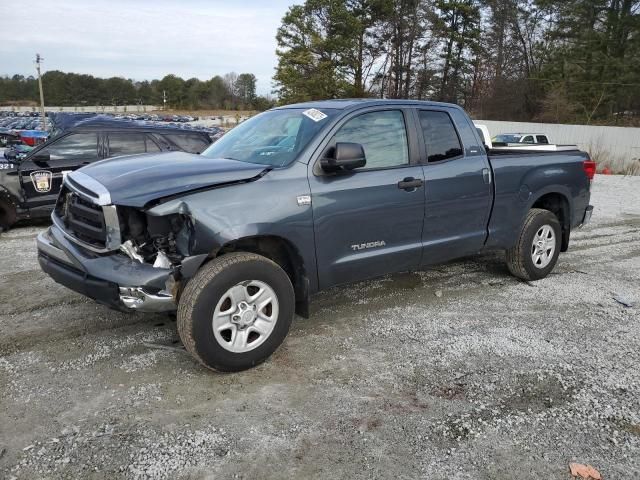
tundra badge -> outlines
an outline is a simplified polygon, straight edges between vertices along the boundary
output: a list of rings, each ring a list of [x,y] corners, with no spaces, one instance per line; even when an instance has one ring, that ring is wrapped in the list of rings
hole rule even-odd
[[[351,246],[351,249],[355,251],[373,248],[386,246],[386,242],[381,240],[377,241],[376,241],[359,244],[355,244]]]

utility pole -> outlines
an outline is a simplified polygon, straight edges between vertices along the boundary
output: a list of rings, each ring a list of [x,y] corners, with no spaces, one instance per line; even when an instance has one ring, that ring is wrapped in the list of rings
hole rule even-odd
[[[166,92],[167,91],[163,90],[163,111],[166,111]]]
[[[38,75],[39,90],[40,96],[40,104],[42,124],[42,130],[46,130],[46,117],[44,103],[44,99],[42,83],[41,74],[41,69],[40,67],[41,63],[44,59],[37,52],[35,62]]]

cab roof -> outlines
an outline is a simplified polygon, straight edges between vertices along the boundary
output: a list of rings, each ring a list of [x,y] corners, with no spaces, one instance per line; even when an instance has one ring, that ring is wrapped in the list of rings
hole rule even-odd
[[[164,125],[153,122],[141,120],[134,120],[123,118],[113,117],[106,115],[97,115],[92,117],[78,121],[78,122],[67,128],[76,130],[81,129],[89,130],[90,129],[131,129],[148,131],[153,130],[171,131],[172,132],[205,133],[197,129],[181,128],[171,125]]]
[[[394,105],[405,106],[409,105],[422,106],[432,106],[462,108],[454,104],[430,101],[395,99],[358,98],[357,98],[352,99],[337,99],[314,101],[285,105],[275,109],[306,108],[348,110],[373,106]]]

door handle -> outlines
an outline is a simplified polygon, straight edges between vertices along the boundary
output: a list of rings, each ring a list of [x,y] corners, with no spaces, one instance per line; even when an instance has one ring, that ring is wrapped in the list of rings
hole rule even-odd
[[[484,168],[482,171],[483,179],[485,184],[491,184],[491,172],[488,168]]]
[[[423,185],[423,180],[412,177],[407,177],[400,181],[397,185],[399,189],[403,189],[407,191],[413,191]]]

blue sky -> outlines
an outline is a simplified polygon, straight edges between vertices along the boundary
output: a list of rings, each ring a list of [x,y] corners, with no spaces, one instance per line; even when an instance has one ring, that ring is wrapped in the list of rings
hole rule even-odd
[[[14,2],[13,8],[2,8],[2,25],[0,29],[0,75],[35,74],[33,61],[36,51],[44,57],[43,70],[60,70],[69,72],[86,73],[101,77],[124,76],[138,80],[160,78],[170,72],[186,78],[196,77],[204,80],[230,71],[254,73],[258,79],[258,92],[263,94],[271,92],[271,81],[276,63],[276,31],[289,6],[300,1],[292,0],[245,1],[197,0],[54,0],[30,0],[25,8]]]

